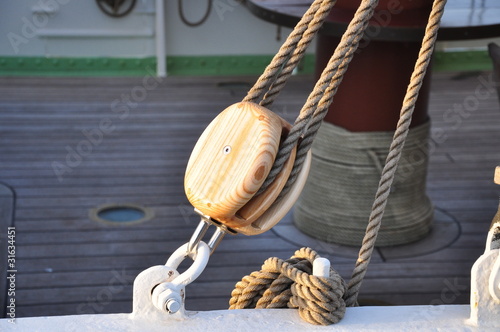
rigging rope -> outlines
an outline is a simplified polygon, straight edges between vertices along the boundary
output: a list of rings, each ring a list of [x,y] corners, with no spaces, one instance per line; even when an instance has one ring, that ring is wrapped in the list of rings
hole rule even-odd
[[[444,11],[446,0],[435,0],[429,17],[421,47],[410,81],[404,100],[397,126],[381,177],[375,198],[362,246],[359,252],[355,267],[348,285],[348,293],[346,302],[348,306],[352,306],[356,304],[360,287],[370,261],[373,250],[383,215],[397,167],[409,129],[418,94],[423,82],[427,68],[431,60],[432,55],[437,36],[440,21]]]
[[[295,67],[288,72],[281,69],[288,63],[297,65],[302,58],[307,47],[315,36],[336,0],[315,0],[297,24],[272,60],[257,81],[249,91],[243,101],[256,103],[260,97],[274,85],[274,89],[273,94],[269,91],[267,96],[259,103],[263,106],[267,105],[269,106],[277,95],[287,79]],[[278,87],[274,82],[278,79],[282,79],[283,83]],[[300,41],[302,47],[297,47]]]
[[[333,54],[308,98],[288,135],[282,143],[270,172],[259,192],[263,191],[274,181],[276,177],[281,171],[283,166],[288,159],[292,150],[298,143],[301,140],[291,174],[280,196],[281,197],[287,193],[294,182],[301,169],[303,163],[322,121],[326,114],[340,83],[357,48],[375,8],[378,4],[378,0],[363,0],[347,28]]]
[[[281,145],[273,166],[265,182],[257,194],[265,190],[280,172],[294,147],[298,145],[297,155],[292,172],[280,196],[284,195],[294,182],[317,132],[360,41],[379,0],[363,0],[348,27],[335,51],[307,100],[288,135]],[[355,306],[361,284],[368,267],[396,171],[409,129],[414,108],[428,66],[430,62],[446,0],[434,0],[417,60],[406,92],[397,126],[382,173],[365,234],[351,278],[348,285],[345,301],[347,306]],[[308,45],[324,19],[335,0],[316,0],[309,9],[254,86],[243,100],[255,102],[264,93],[261,105],[271,105],[292,71],[304,53],[303,45]],[[243,296],[248,303],[253,303],[252,296],[262,291],[265,287],[260,285],[249,294],[244,291],[241,283],[233,293],[237,296]],[[278,271],[256,278],[260,280],[268,279],[272,276],[279,276]],[[239,300],[231,300],[231,307],[238,307]],[[302,36],[307,30],[307,36],[302,42]],[[266,297],[266,303],[273,300]],[[251,283],[244,278],[243,283]]]

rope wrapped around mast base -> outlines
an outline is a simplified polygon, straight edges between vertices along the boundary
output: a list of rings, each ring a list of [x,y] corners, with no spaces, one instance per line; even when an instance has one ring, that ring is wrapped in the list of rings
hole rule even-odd
[[[270,258],[265,261],[260,271],[252,272],[237,283],[231,294],[230,309],[236,309],[255,308],[259,309],[270,308],[298,308],[300,317],[307,322],[317,325],[329,325],[339,322],[344,316],[346,309],[344,298],[347,288],[346,283],[336,271],[331,268],[329,277],[320,277],[312,275],[312,267],[313,261],[320,256],[313,250],[309,248],[303,248],[296,251],[294,255],[286,261],[275,257]]]
[[[295,206],[294,221],[297,228],[308,235],[325,242],[353,246],[360,246],[366,231],[367,221],[372,209],[373,200],[375,196],[394,132],[390,131],[376,132],[353,132],[326,122],[320,128],[313,145],[311,171],[302,193]],[[385,210],[383,223],[378,232],[377,246],[391,246],[414,242],[426,236],[431,229],[434,211],[434,207],[426,193],[426,180],[429,155],[428,139],[430,135],[430,122],[426,122],[410,129],[405,143]]]

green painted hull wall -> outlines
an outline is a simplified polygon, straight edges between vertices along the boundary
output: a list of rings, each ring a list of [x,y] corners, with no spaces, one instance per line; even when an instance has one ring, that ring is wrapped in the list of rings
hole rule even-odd
[[[156,68],[156,58],[152,57],[144,58],[57,58],[35,57],[0,57],[0,76],[129,76],[154,75]],[[253,55],[251,56],[171,56],[167,58],[167,69],[168,75],[202,76],[207,75],[215,76],[240,75],[256,75],[261,74],[272,58],[272,55]],[[434,57],[433,69],[439,71],[479,71],[492,69],[492,64],[487,51],[471,51],[469,52],[437,52]],[[308,53],[299,66],[298,73],[305,74],[310,74],[314,72],[314,55]]]

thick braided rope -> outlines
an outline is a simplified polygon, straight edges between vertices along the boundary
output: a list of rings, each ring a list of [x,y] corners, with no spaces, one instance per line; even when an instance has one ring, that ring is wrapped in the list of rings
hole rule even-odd
[[[285,85],[288,79],[304,55],[306,50],[322,25],[326,17],[336,2],[336,0],[328,0],[323,2],[315,14],[314,17],[307,27],[299,41],[290,58],[284,65],[284,66],[265,94],[260,103],[261,106],[268,107],[272,104],[279,93]]]
[[[315,0],[300,20],[287,38],[284,44],[280,48],[277,54],[273,58],[271,62],[267,67],[254,85],[249,91],[243,101],[250,102],[256,102],[272,83],[275,79],[278,72],[282,69],[284,64],[289,60],[297,45],[302,40],[304,32],[309,28],[309,23],[312,22],[315,17],[317,12],[323,12],[325,7],[332,7],[329,5],[335,1],[329,0]],[[300,61],[303,54],[303,51],[302,54],[298,54],[294,61]],[[312,39],[315,35],[307,35]],[[319,23],[318,30],[320,25]]]
[[[288,159],[292,151],[299,141],[307,132],[306,141],[302,141],[300,145],[305,144],[303,148],[299,147],[294,167],[281,196],[285,194],[295,180],[321,122],[319,119],[323,119],[333,98],[357,47],[372,16],[375,8],[378,4],[378,0],[363,0],[356,12],[346,31],[343,35],[338,45],[303,107],[292,128],[280,147],[272,168],[268,176],[259,190],[259,193],[263,191],[274,181],[276,177],[281,171],[284,164]],[[310,125],[311,120],[316,116],[316,120]]]
[[[269,294],[263,295],[268,290],[274,293],[273,297],[284,291],[286,287],[281,287],[281,283],[290,285],[291,281],[285,277],[286,281],[280,278],[281,273],[277,271],[266,271],[262,270],[253,272],[248,276],[245,276],[241,281],[237,283],[232,293],[232,297],[230,301],[230,309],[252,308],[256,307],[257,302],[262,295],[262,299],[259,308],[266,308],[271,301],[265,301]],[[309,260],[314,260],[317,254],[309,248],[302,248],[296,252],[294,256],[286,261],[299,269],[308,273],[312,273],[312,266]],[[289,295],[284,302],[285,306],[288,301]],[[277,307],[283,307],[283,305]],[[300,256],[300,258],[295,257]]]
[[[446,0],[435,0],[432,8],[422,44],[419,54],[404,100],[397,126],[381,177],[373,205],[366,232],[353,273],[349,282],[348,291],[346,302],[348,306],[356,305],[358,293],[369,263],[383,215],[397,167],[409,128],[413,112],[420,88],[424,79],[427,68],[430,62],[438,32],[440,20],[444,11]]]
[[[280,271],[266,271],[262,270],[253,272],[245,277],[235,285],[235,289],[231,293],[232,297],[230,300],[230,309],[257,308],[280,308],[285,307],[291,295],[289,288],[292,282],[290,279],[281,276]],[[297,268],[310,273],[312,268],[308,261],[303,259],[292,258],[286,261]]]
[[[356,37],[353,41],[352,46],[348,50],[343,60],[331,80],[331,84],[327,87],[307,125],[307,127],[300,141],[293,167],[286,184],[279,196],[279,198],[286,195],[296,180],[304,162],[308,152],[311,148],[314,140],[318,132],[323,120],[327,113],[344,75],[363,35],[361,33],[356,35]],[[368,19],[362,29],[364,31],[368,25]]]
[[[241,281],[237,283],[231,295],[230,309],[259,308],[299,308],[299,315],[308,322],[318,325],[328,325],[336,323],[342,319],[345,313],[345,302],[343,298],[346,290],[346,285],[342,278],[332,269],[329,278],[315,276],[311,275],[312,263],[319,256],[311,248],[302,248],[296,252],[292,258],[286,261],[273,257],[265,261],[261,271],[252,272],[251,276],[245,276]]]
[[[281,273],[275,280],[273,280],[267,289],[257,301],[256,308],[280,308],[287,307],[289,300],[292,295],[290,287],[291,288],[293,281]],[[295,268],[310,274],[312,271],[312,266],[306,258],[300,258],[300,259],[292,257],[291,259],[284,261]],[[263,269],[268,269],[264,268],[266,264],[265,262]],[[275,269],[276,271],[280,270]]]

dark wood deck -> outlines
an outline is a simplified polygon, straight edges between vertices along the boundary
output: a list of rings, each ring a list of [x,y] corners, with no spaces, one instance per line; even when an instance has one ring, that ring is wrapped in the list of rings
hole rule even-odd
[[[241,99],[254,77],[238,78],[169,78],[144,95],[142,78],[93,79],[51,78],[0,78],[0,180],[14,188],[17,194],[15,221],[17,236],[17,284],[16,299],[18,316],[29,316],[92,313],[131,312],[132,282],[137,273],[148,267],[164,263],[172,251],[187,241],[199,220],[191,212],[183,191],[183,172],[193,145],[204,128],[212,118],[228,105]],[[428,179],[428,192],[440,214],[457,222],[460,228],[457,239],[448,243],[443,234],[443,247],[418,254],[409,246],[377,250],[362,288],[361,298],[393,304],[466,303],[469,297],[469,275],[472,264],[482,252],[489,224],[497,208],[499,190],[492,182],[494,168],[500,161],[500,109],[495,91],[484,88],[481,82],[487,82],[489,73],[434,75],[430,106],[435,137],[440,137],[440,142],[432,149]],[[289,257],[298,247],[300,239],[288,238],[286,230],[274,230],[256,237],[228,236],[212,257],[206,270],[199,279],[188,287],[187,309],[225,309],[234,284],[244,275],[256,269],[270,256]],[[137,203],[153,208],[156,215],[150,222],[129,226],[108,226],[89,220],[89,209],[105,203]],[[288,119],[294,118],[312,85],[312,78],[294,77],[276,105],[276,111]],[[354,263],[354,249],[338,247],[338,254],[328,250],[325,254],[344,277],[348,279]],[[101,138],[95,136],[91,151],[76,159],[67,153],[90,146],[83,131],[99,129],[100,121],[108,121],[113,129]],[[67,166],[67,157],[70,165],[59,180],[53,169],[54,162]],[[132,94],[142,100],[138,102],[114,103]],[[288,219],[283,227],[292,227]]]

